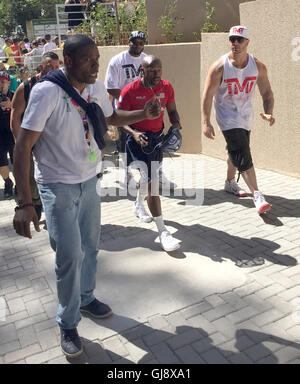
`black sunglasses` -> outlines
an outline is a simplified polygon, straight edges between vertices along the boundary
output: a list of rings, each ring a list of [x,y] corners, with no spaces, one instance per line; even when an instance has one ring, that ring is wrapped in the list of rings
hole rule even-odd
[[[245,38],[244,37],[236,36],[232,36],[229,38],[230,42],[235,43],[233,42],[238,41],[238,43],[242,43],[243,42]]]
[[[143,41],[137,42],[139,41],[132,41],[132,44],[136,46],[141,45],[139,46],[144,46],[145,44],[145,42]]]

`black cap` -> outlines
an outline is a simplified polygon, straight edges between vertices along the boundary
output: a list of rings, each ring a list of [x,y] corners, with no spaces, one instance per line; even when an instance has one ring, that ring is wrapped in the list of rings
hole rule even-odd
[[[145,41],[146,41],[146,37],[144,33],[141,31],[132,31],[129,38],[129,41],[132,41],[136,39],[141,39]]]

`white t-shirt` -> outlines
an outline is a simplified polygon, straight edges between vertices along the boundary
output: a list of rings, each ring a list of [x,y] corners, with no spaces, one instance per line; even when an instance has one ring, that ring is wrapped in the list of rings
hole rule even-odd
[[[44,45],[43,50],[43,54],[45,54],[45,53],[54,49],[57,49],[57,47],[55,43],[53,42],[48,42]]]
[[[79,113],[64,90],[57,85],[48,81],[35,84],[30,95],[29,103],[26,109],[22,123],[22,128],[34,131],[42,132],[34,147],[33,151],[35,159],[35,178],[38,183],[46,184],[49,183],[57,183],[74,184],[84,182],[95,176],[99,172],[101,160],[101,153],[93,137],[93,127],[89,120],[89,128],[91,132],[91,144],[90,149],[96,153],[97,161],[92,164],[89,159],[89,148],[85,138],[85,133],[82,119]],[[104,84],[96,80],[95,84],[87,84],[81,95],[87,102],[89,95],[92,102],[97,102],[102,109],[106,117],[113,115],[113,109],[109,100]]]
[[[142,72],[140,72],[143,59],[148,55],[142,52],[140,56],[137,57],[130,55],[128,51],[124,51],[119,54],[113,57],[110,61],[107,69],[105,81],[105,85],[107,89],[119,89],[121,90],[128,84],[139,78]]]

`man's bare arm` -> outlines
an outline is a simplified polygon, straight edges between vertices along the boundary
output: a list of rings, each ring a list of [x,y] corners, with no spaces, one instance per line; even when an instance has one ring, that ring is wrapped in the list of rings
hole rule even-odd
[[[10,127],[15,139],[15,141],[21,128],[22,118],[26,108],[26,103],[24,97],[24,86],[22,83],[17,89],[12,100],[12,107],[11,112]]]
[[[222,81],[223,73],[223,61],[220,59],[212,65],[209,70],[205,83],[204,92],[203,91],[202,101],[203,127],[203,132],[206,137],[213,139],[215,135],[213,127],[210,122],[210,118],[213,100],[213,97],[216,92]]]
[[[181,126],[180,119],[176,106],[175,102],[173,103],[168,103],[166,108],[167,110],[170,122],[172,125],[172,126],[176,127],[180,129],[182,128]]]
[[[261,113],[261,117],[265,120],[269,122],[271,127],[275,122],[275,118],[273,117],[274,103],[274,97],[270,82],[269,80],[266,66],[261,62],[255,58],[259,73],[257,83],[260,93],[262,97],[264,109],[264,113]]]
[[[39,231],[38,219],[34,207],[29,205],[32,203],[29,178],[30,166],[30,154],[33,147],[40,135],[40,132],[36,132],[27,130],[21,128],[18,134],[14,152],[14,160],[13,171],[18,189],[18,202],[26,206],[16,211],[13,222],[14,228],[19,235],[26,237],[31,238],[30,227],[30,222],[33,222],[36,230]]]
[[[107,123],[116,126],[124,126],[136,123],[143,120],[150,119],[150,120],[155,119],[159,117],[161,112],[160,107],[158,103],[154,101],[155,97],[151,98],[145,105],[143,110],[129,111],[124,110],[120,109],[114,110],[112,115],[106,118]]]

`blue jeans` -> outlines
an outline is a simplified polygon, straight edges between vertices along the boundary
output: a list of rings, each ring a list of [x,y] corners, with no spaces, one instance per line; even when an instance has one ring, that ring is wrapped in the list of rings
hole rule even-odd
[[[81,318],[79,307],[89,305],[95,298],[93,294],[96,283],[97,258],[100,233],[100,197],[96,192],[96,185],[99,179],[95,177],[87,181],[79,184],[52,183],[48,184],[38,184],[39,192],[43,203],[51,247],[56,253],[55,267],[59,305],[56,319],[61,328],[66,329],[76,328]]]

